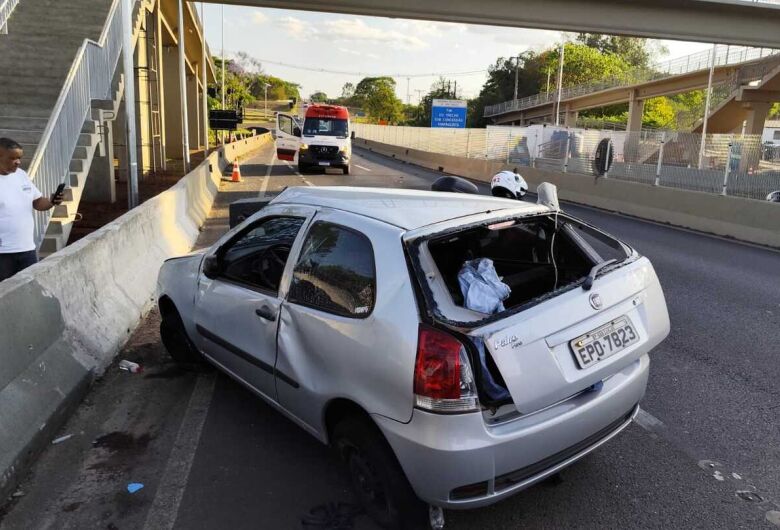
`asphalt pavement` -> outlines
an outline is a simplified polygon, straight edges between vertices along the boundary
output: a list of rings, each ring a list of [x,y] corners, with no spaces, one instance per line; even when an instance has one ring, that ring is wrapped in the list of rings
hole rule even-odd
[[[670,337],[652,353],[650,384],[637,422],[611,442],[564,471],[559,479],[545,482],[491,507],[464,512],[446,511],[447,529],[556,528],[778,528],[780,522],[780,348],[776,339],[780,321],[780,253],[774,251],[566,203],[564,209],[623,239],[652,260],[665,291],[672,324]],[[376,528],[355,506],[346,475],[329,450],[232,380],[214,371],[199,373],[182,370],[169,362],[158,338],[159,315],[152,311],[119,356],[144,364],[144,374],[132,374],[110,367],[60,434],[74,436],[48,448],[6,509],[1,528],[220,529]],[[286,186],[353,185],[427,189],[440,174],[359,149],[354,156],[351,174],[298,174],[294,165],[276,161],[269,146],[242,163],[243,184],[224,183],[198,245],[207,245],[227,229],[227,204],[239,198],[276,193]],[[129,482],[145,485],[135,493],[127,492]]]

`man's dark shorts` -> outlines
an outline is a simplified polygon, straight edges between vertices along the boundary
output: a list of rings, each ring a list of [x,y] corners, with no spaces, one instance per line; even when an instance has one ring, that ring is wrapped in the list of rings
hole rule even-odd
[[[18,272],[34,264],[38,261],[37,254],[35,250],[31,251],[15,253],[0,253],[0,282],[12,276]]]

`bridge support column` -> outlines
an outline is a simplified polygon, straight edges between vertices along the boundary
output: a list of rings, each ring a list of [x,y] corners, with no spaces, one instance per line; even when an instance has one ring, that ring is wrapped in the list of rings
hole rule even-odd
[[[748,111],[745,130],[745,134],[762,135],[767,116],[772,103],[766,102],[751,102]]]
[[[566,108],[564,118],[564,127],[575,127],[578,117],[578,111],[574,110],[570,110],[567,106]]]
[[[199,149],[201,137],[201,111],[200,113],[201,103],[199,98],[198,79],[198,67],[194,75],[187,75],[187,96],[189,139],[190,148]]]
[[[748,109],[747,118],[745,125],[745,135],[762,135],[765,121],[768,115],[772,103],[766,102],[751,102]],[[747,172],[751,170],[757,170],[760,159],[760,146],[758,150],[743,148],[739,166],[739,172]]]
[[[175,167],[184,167],[183,154],[182,102],[180,98],[178,51],[176,46],[164,46],[161,69],[163,74],[164,90],[163,104],[164,108],[164,136],[167,156],[174,161]]]
[[[641,131],[644,106],[645,100],[636,98],[632,93],[629,103],[627,127],[627,132],[637,132]]]

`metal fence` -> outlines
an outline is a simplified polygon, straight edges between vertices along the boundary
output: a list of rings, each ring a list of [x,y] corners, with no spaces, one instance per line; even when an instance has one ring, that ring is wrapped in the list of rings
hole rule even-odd
[[[631,181],[656,186],[662,186],[757,199],[764,199],[771,191],[780,190],[780,166],[773,150],[763,147],[759,135],[741,135],[707,134],[700,158],[701,134],[670,131],[648,130],[639,132],[575,129],[537,125],[526,127],[492,126],[485,129],[441,129],[354,124],[356,135],[360,138],[413,149],[462,157],[499,161],[514,165]],[[599,143],[609,139],[611,164],[605,175],[596,170],[596,155]]]
[[[122,51],[121,0],[114,0],[98,42],[86,39],[77,53],[28,169],[30,177],[45,196],[53,193],[58,185],[68,180],[71,160],[84,124],[91,110],[92,101],[111,99],[112,83],[118,60]],[[35,244],[41,244],[52,211],[36,212],[35,221]]]
[[[635,68],[621,74],[593,82],[561,89],[561,101],[613,88],[624,87],[684,74],[709,68],[713,50],[707,50],[647,67]],[[718,45],[715,50],[715,66],[722,66],[757,61],[757,64],[743,65],[734,76],[721,84],[731,87],[729,92],[742,84],[758,79],[780,64],[780,50],[765,48],[759,48]],[[485,107],[484,116],[489,117],[513,111],[518,111],[556,102],[558,98],[558,91],[549,91]]]
[[[8,34],[8,20],[20,0],[0,0],[0,34]]]

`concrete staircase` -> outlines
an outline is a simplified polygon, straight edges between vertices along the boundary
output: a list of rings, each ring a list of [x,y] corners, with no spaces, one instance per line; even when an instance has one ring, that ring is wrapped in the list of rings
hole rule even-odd
[[[0,38],[0,119],[0,136],[10,137],[20,142],[25,150],[23,162],[25,168],[29,164],[78,50],[86,38],[99,39],[112,0],[23,0],[16,8],[8,25],[8,34]]]
[[[25,0],[19,4],[9,25],[9,33],[0,39],[0,84],[2,88],[0,102],[0,135],[14,139],[24,146],[23,168],[27,169],[42,137],[78,52],[85,39],[99,40],[113,0]],[[91,115],[86,119],[71,159],[64,203],[53,210],[39,250],[40,256],[44,257],[62,248],[66,245],[78,208],[93,158],[101,140],[100,124],[107,113],[112,120],[119,109],[124,90],[124,83],[118,66],[109,101],[93,101]],[[139,38],[143,9],[154,5],[154,0],[142,0],[135,3],[133,15],[133,46]]]
[[[123,76],[118,75],[116,85],[112,92],[114,96],[112,100],[106,101],[97,100],[93,102],[93,107],[90,118],[85,122],[72,158],[70,162],[70,171],[65,192],[63,203],[54,208],[45,234],[39,249],[39,255],[42,259],[66,246],[73,224],[76,220],[78,209],[95,152],[100,146],[101,136],[100,125],[103,121],[103,113],[109,113],[116,115],[123,96],[124,88]]]

